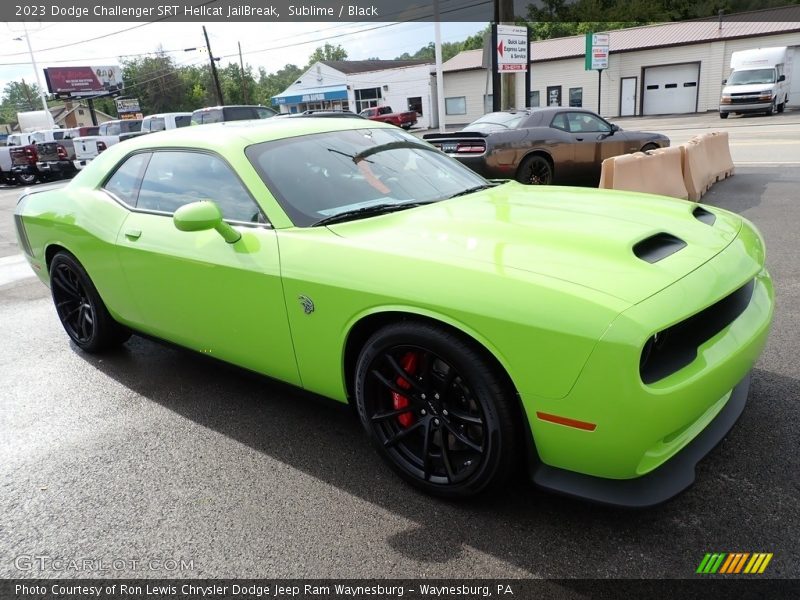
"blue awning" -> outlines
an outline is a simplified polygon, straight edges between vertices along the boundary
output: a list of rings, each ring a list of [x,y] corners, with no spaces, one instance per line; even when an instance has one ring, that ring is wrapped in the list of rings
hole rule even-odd
[[[271,98],[273,105],[294,104],[332,100],[347,100],[347,89],[345,85],[327,87],[287,90]]]

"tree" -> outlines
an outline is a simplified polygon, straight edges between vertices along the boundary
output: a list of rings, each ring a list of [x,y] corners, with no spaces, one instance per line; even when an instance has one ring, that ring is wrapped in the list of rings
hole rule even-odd
[[[332,44],[326,42],[324,46],[317,48],[311,55],[307,66],[310,66],[319,61],[337,61],[347,59],[348,55],[347,51],[340,45],[333,46]]]
[[[180,110],[186,110],[190,108],[187,104],[187,87],[181,75],[181,71],[172,58],[161,50],[154,56],[147,56],[122,62],[123,78],[125,85],[125,94],[137,98],[144,114],[150,114]]]
[[[40,89],[36,84],[30,84],[22,80],[7,83],[3,90],[0,100],[0,122],[7,123],[15,123],[17,120],[16,113],[20,112],[41,110]]]

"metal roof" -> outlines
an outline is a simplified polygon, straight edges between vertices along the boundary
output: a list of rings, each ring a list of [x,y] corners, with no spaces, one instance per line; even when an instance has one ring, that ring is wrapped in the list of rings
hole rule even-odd
[[[759,36],[800,31],[800,4],[787,7],[728,16],[721,19],[675,22],[635,27],[610,31],[610,54],[670,46],[706,43],[720,40]],[[585,35],[567,37],[536,41],[531,44],[531,63],[585,56]],[[447,72],[469,70],[482,68],[483,50],[470,50],[462,52],[443,64],[443,70]]]
[[[334,61],[324,60],[320,62],[344,74],[351,74],[368,72],[429,64],[433,64],[432,60],[419,59],[415,60],[360,60],[350,61],[346,60],[338,61]]]

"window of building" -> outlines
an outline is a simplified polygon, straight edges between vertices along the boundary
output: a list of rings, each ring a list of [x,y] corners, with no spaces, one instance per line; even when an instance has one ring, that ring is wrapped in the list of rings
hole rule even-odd
[[[540,107],[540,93],[537,89],[537,91],[530,91],[529,96],[528,107]]]
[[[547,106],[562,106],[562,86],[547,86]]]
[[[150,210],[171,214],[181,206],[197,201],[210,199],[217,203],[225,220],[248,222],[265,222],[257,206],[238,178],[227,164],[217,156],[208,153],[181,151],[161,151],[153,153],[143,178],[136,206],[141,209]]]
[[[422,98],[420,97],[412,97],[407,99],[407,104],[409,112],[412,110],[418,113],[419,117],[423,115],[423,111]]]
[[[484,113],[488,113],[493,111],[493,94],[488,94],[484,95]]]
[[[445,98],[445,111],[446,115],[462,115],[467,113],[466,106],[466,96],[461,96],[459,97],[453,97]]]
[[[569,88],[569,107],[582,107],[582,88]]]
[[[378,106],[382,98],[382,94],[380,86],[375,88],[356,89],[354,92],[356,101],[356,112],[360,113],[364,109]]]

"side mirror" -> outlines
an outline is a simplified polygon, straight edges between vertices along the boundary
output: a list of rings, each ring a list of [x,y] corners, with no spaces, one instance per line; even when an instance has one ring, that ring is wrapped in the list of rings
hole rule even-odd
[[[176,210],[173,216],[173,221],[177,230],[188,232],[203,231],[213,229],[217,231],[227,243],[234,243],[241,238],[241,234],[223,221],[222,214],[218,206],[210,200],[205,200],[183,205]]]
[[[611,133],[612,135],[616,132],[620,131],[622,129],[616,124],[611,124]]]
[[[786,80],[786,79],[785,75],[780,75],[778,78],[778,82],[782,82]]]

